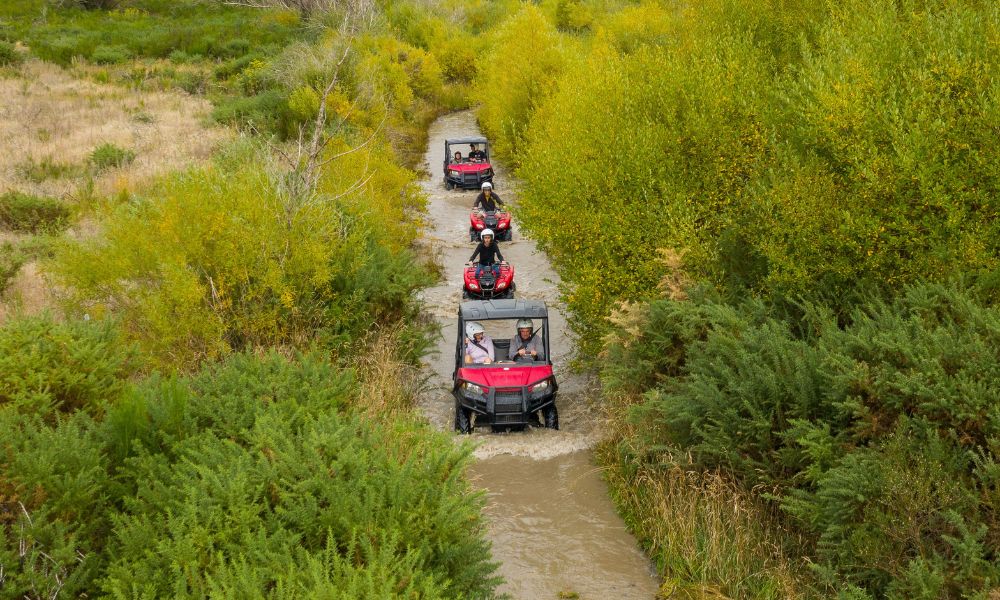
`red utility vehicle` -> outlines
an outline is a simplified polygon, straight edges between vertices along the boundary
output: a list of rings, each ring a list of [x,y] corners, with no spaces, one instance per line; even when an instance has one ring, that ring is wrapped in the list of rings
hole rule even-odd
[[[484,182],[493,182],[494,171],[490,162],[490,148],[487,138],[479,136],[455,138],[445,139],[445,151],[443,165],[445,185],[448,190],[456,188],[479,190]],[[474,144],[482,156],[469,157]],[[455,152],[460,152],[460,158],[456,160]]]
[[[493,430],[520,429],[537,421],[536,413],[541,412],[546,427],[558,430],[558,415],[555,402],[558,388],[550,356],[547,308],[544,302],[524,300],[462,301],[458,315],[458,333],[456,346],[453,394],[455,401],[455,429],[462,433],[471,433],[475,425],[489,424]],[[494,360],[483,365],[466,361],[466,325],[471,322],[481,324],[492,341]],[[517,352],[510,353],[511,342],[519,340],[515,325],[529,319],[536,328],[531,338],[542,351],[527,360],[509,360],[511,355],[517,356]]]

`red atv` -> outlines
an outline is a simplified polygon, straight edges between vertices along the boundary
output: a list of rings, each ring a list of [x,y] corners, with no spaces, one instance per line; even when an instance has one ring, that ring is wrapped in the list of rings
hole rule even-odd
[[[483,136],[445,139],[445,150],[443,166],[445,184],[446,188],[450,190],[457,187],[463,189],[480,189],[483,182],[493,182],[494,171],[490,162],[490,150],[488,140]]]
[[[511,214],[505,210],[487,211],[483,211],[477,208],[471,211],[470,216],[470,241],[475,242],[479,242],[481,232],[485,229],[492,229],[495,233],[495,239],[498,241],[509,241],[512,239],[511,222]]]
[[[491,269],[485,267],[481,268],[480,277],[476,278],[476,265],[466,266],[464,272],[464,278],[463,299],[476,299],[481,300],[509,298],[513,298],[513,294],[516,288],[514,281],[514,268],[506,262],[493,265],[497,272],[496,276]]]
[[[558,388],[550,356],[547,308],[543,302],[523,300],[463,301],[459,309],[453,392],[456,413],[454,427],[460,433],[471,433],[475,425],[489,424],[493,431],[523,428],[528,425],[538,423],[536,413],[541,412],[546,427],[558,430],[558,414],[555,402]],[[470,347],[467,336],[467,324],[472,331],[486,333],[475,345],[481,349],[485,346],[493,350],[493,359],[478,361],[466,352]],[[530,343],[537,353],[525,358],[519,349],[510,350],[513,343],[522,345]],[[528,341],[523,343],[517,328],[528,322],[532,327],[525,330],[525,337],[536,326]]]

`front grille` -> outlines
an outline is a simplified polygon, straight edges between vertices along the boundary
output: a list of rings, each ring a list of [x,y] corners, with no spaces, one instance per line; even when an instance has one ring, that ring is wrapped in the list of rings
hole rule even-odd
[[[516,389],[510,390],[496,390],[494,397],[495,405],[497,413],[521,413],[523,409],[523,398],[521,390]]]
[[[494,419],[494,425],[500,425],[507,424],[518,425],[523,424],[524,420],[520,413],[515,414],[497,414]]]

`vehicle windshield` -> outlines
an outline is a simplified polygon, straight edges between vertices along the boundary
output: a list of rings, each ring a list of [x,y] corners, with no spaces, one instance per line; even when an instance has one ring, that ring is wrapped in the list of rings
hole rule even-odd
[[[503,319],[475,321],[485,329],[485,335],[478,345],[472,343],[463,335],[462,343],[465,360],[464,367],[474,367],[489,366],[499,363],[514,363],[519,365],[546,364],[544,332],[544,319],[532,319],[532,327],[529,333],[525,326],[523,335],[517,328],[518,319]],[[492,346],[493,358],[487,362],[487,357]]]

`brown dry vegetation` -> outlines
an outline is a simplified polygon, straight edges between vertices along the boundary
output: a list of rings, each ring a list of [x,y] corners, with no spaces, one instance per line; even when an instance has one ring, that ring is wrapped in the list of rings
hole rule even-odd
[[[94,174],[95,192],[108,194],[123,188],[130,188],[159,174],[180,168],[208,157],[217,144],[231,135],[227,129],[206,126],[210,102],[180,93],[139,91],[75,78],[57,66],[39,61],[29,61],[21,68],[19,76],[0,80],[0,158],[0,190],[15,189],[26,192],[62,197],[73,193],[89,176],[84,168],[89,154],[100,144],[111,143],[134,151],[137,159],[129,165]],[[34,181],[24,173],[27,165],[46,161],[77,169],[68,175]]]
[[[93,182],[93,188],[88,193],[106,195],[125,190],[134,190],[157,176],[207,159],[219,144],[232,136],[231,130],[208,125],[209,102],[182,93],[138,91],[112,85],[104,85],[76,77],[57,66],[32,59],[0,81],[0,193],[11,190],[57,197],[70,201]],[[52,292],[38,263],[26,263],[5,291],[0,292],[0,323],[15,312],[34,313],[53,307]],[[130,165],[102,170],[88,169],[88,158],[93,149],[106,142],[135,152],[136,158]],[[78,237],[93,233],[95,224],[86,218],[72,227],[69,234]],[[0,241],[19,241],[27,236],[0,230]],[[31,171],[30,166],[44,163],[50,167]]]

